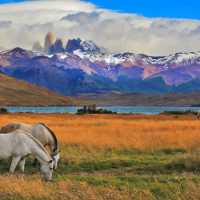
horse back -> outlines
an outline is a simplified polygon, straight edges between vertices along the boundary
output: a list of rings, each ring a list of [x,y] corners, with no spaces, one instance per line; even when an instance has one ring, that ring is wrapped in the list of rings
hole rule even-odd
[[[32,133],[32,135],[40,141],[43,145],[47,145],[49,142],[49,133],[46,129],[42,124],[35,124],[37,125],[33,126]]]

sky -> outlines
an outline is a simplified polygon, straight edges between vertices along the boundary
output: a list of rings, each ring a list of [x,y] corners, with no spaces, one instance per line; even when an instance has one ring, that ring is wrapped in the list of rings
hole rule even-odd
[[[161,17],[178,18],[199,19],[200,19],[200,11],[199,13],[200,1],[198,0],[122,0],[124,1],[116,0],[91,0],[89,1],[101,7],[107,8],[112,10],[116,10],[122,12],[136,13],[148,17]]]
[[[31,49],[34,42],[39,41],[43,46],[45,34],[49,31],[53,32],[66,43],[68,39],[80,37],[81,38],[94,41],[98,45],[106,48],[111,52],[128,52],[143,53],[151,55],[166,55],[182,51],[200,51],[200,12],[197,11],[200,6],[199,0],[136,0],[123,0],[123,2],[118,0],[31,0],[33,1],[0,0],[0,50],[9,49],[18,46],[29,49]]]
[[[146,16],[147,17],[160,17],[179,18],[196,19],[200,19],[200,11],[199,13],[200,1],[198,0],[150,0],[123,0],[123,2],[118,0],[85,0],[86,2],[90,2],[94,4],[99,7],[105,8],[113,10],[120,12],[124,12],[135,13]],[[21,2],[26,0],[0,0],[0,3],[6,3]]]

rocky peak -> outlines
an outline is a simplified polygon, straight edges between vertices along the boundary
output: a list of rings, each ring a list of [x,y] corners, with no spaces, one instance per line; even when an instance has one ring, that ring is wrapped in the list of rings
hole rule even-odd
[[[22,48],[18,47],[15,48],[9,51],[8,51],[3,55],[11,56],[16,58],[29,57],[32,55],[32,52],[30,52]]]
[[[38,41],[36,41],[33,45],[32,49],[33,51],[42,52],[43,50],[43,48],[40,42]]]
[[[49,49],[49,51],[51,54],[62,53],[64,52],[64,47],[62,39],[57,39],[55,43],[52,45],[51,46]]]
[[[68,42],[66,46],[66,51],[70,53],[72,53],[77,50],[81,50],[82,52],[93,53],[93,54],[96,53],[101,53],[102,50],[94,43],[91,41],[86,41],[82,40],[79,38],[75,39],[68,40]]]
[[[49,53],[49,51],[51,47],[55,42],[56,38],[55,34],[51,32],[48,32],[45,37],[44,48],[45,52],[48,53]]]

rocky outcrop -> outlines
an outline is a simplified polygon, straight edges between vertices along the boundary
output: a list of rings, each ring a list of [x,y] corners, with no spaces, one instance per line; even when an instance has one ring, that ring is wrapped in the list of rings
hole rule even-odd
[[[70,53],[74,53],[72,52],[74,51],[81,48],[81,41],[78,37],[78,39],[74,39],[68,40],[66,47],[66,49],[65,50]]]
[[[62,39],[57,39],[55,43],[49,48],[49,53],[54,54],[59,53],[63,53],[65,51],[64,46]]]
[[[99,48],[96,44],[91,41],[88,41],[82,40],[79,38],[75,39],[68,40],[66,47],[66,49],[65,50],[70,53],[72,53],[77,50],[79,50],[83,52],[91,53],[95,54],[96,53],[101,53],[102,51],[103,50]]]
[[[32,49],[34,51],[42,52],[43,50],[43,48],[39,41],[38,41],[34,43]]]
[[[56,37],[54,33],[50,32],[48,32],[45,38],[44,46],[44,50],[46,53],[50,53],[50,49],[53,44],[55,43]]]
[[[96,54],[104,53],[106,52],[105,49],[101,48],[99,48],[94,42],[87,40],[81,40],[80,38],[68,40],[66,46],[61,38],[56,38],[55,34],[52,32],[48,32],[45,37],[44,42],[44,46],[43,48],[39,41],[35,42],[32,49],[35,51],[43,52],[49,54],[63,53],[64,52],[73,53],[77,50],[87,53]]]

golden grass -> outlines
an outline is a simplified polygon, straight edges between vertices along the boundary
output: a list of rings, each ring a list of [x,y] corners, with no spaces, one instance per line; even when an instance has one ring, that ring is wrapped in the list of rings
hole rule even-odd
[[[0,176],[0,198],[1,200],[4,196],[11,197],[20,197],[25,199],[38,198],[45,198],[49,197],[50,193],[52,193],[52,187],[48,187],[51,185],[48,185],[41,181],[40,177],[38,175],[33,181],[33,177],[32,176],[30,180],[30,176],[28,179],[25,175],[4,175]]]
[[[81,116],[77,115],[59,114],[6,114],[0,116],[0,127],[10,122],[17,122],[32,123],[42,122],[47,124],[56,134],[63,145],[70,144],[78,144],[78,148],[66,149],[63,146],[62,159],[62,169],[69,167],[66,163],[68,159],[72,159],[71,167],[76,164],[76,156],[79,162],[90,161],[88,165],[92,165],[91,161],[98,161],[101,165],[105,161],[101,154],[98,159],[98,148],[126,148],[134,148],[144,150],[153,150],[169,148],[175,148],[198,149],[200,145],[200,121],[191,115],[186,116],[154,115],[156,116],[133,115],[89,115]],[[125,190],[118,189],[115,185],[99,187],[88,183],[87,179],[91,180],[94,176],[97,180],[102,178],[108,180],[112,183],[115,179],[118,180],[115,176],[115,171],[111,170],[110,174],[103,170],[96,173],[89,173],[78,172],[74,173],[66,172],[60,176],[58,171],[53,183],[46,183],[41,180],[39,174],[32,175],[28,173],[25,175],[20,174],[14,175],[10,175],[4,174],[0,176],[0,200],[6,199],[25,200],[42,199],[55,200],[59,199],[86,200],[118,200],[127,200],[131,199],[140,200],[169,199],[168,196],[161,198],[159,195],[165,194],[171,196],[175,195],[178,199],[193,199],[195,200],[200,199],[199,185],[193,181],[194,174],[192,172],[184,174],[171,175],[170,183],[176,184],[171,192],[168,187],[164,182],[167,175],[163,174],[153,177],[147,166],[146,170],[141,178],[131,172],[123,175],[123,167],[118,169],[121,175],[125,178],[134,176],[136,182],[123,182],[122,186],[124,186]],[[176,176],[180,178],[184,177],[188,183],[186,189],[182,193],[182,185],[184,181],[180,182],[180,187],[177,181]],[[144,180],[146,176],[152,180],[152,184],[148,183],[148,189]],[[86,178],[85,181],[76,181],[75,176]],[[129,183],[137,186],[129,188]],[[139,156],[137,162],[143,162]],[[88,154],[85,148],[91,150]],[[88,159],[93,155],[94,159]],[[82,153],[77,151],[83,149]],[[141,163],[140,167],[145,167]],[[175,188],[177,194],[174,193]],[[197,175],[196,180],[199,180]],[[154,197],[157,193],[157,198]],[[121,184],[116,182],[117,185]]]
[[[142,199],[149,200],[154,198],[146,191],[139,190],[125,191],[119,191],[112,187],[101,188],[97,188],[87,184],[86,182],[80,183],[74,183],[69,180],[64,181],[60,181],[56,184],[46,183],[40,180],[39,177],[28,177],[28,178],[23,175],[5,175],[0,177],[0,200],[4,199],[25,200],[39,199],[44,200],[55,200],[59,199],[68,200],[98,200],[96,199],[103,200],[126,200],[133,199],[144,200]]]
[[[24,122],[29,123],[44,122],[53,130],[54,130],[62,144],[77,144],[89,146],[125,148],[148,149],[155,150],[153,149],[170,148],[181,148],[194,149],[200,146],[200,121],[193,116],[154,116],[132,115],[90,115],[82,116],[62,114],[51,114],[47,115],[43,114],[9,114],[0,116],[0,126],[10,122]]]

